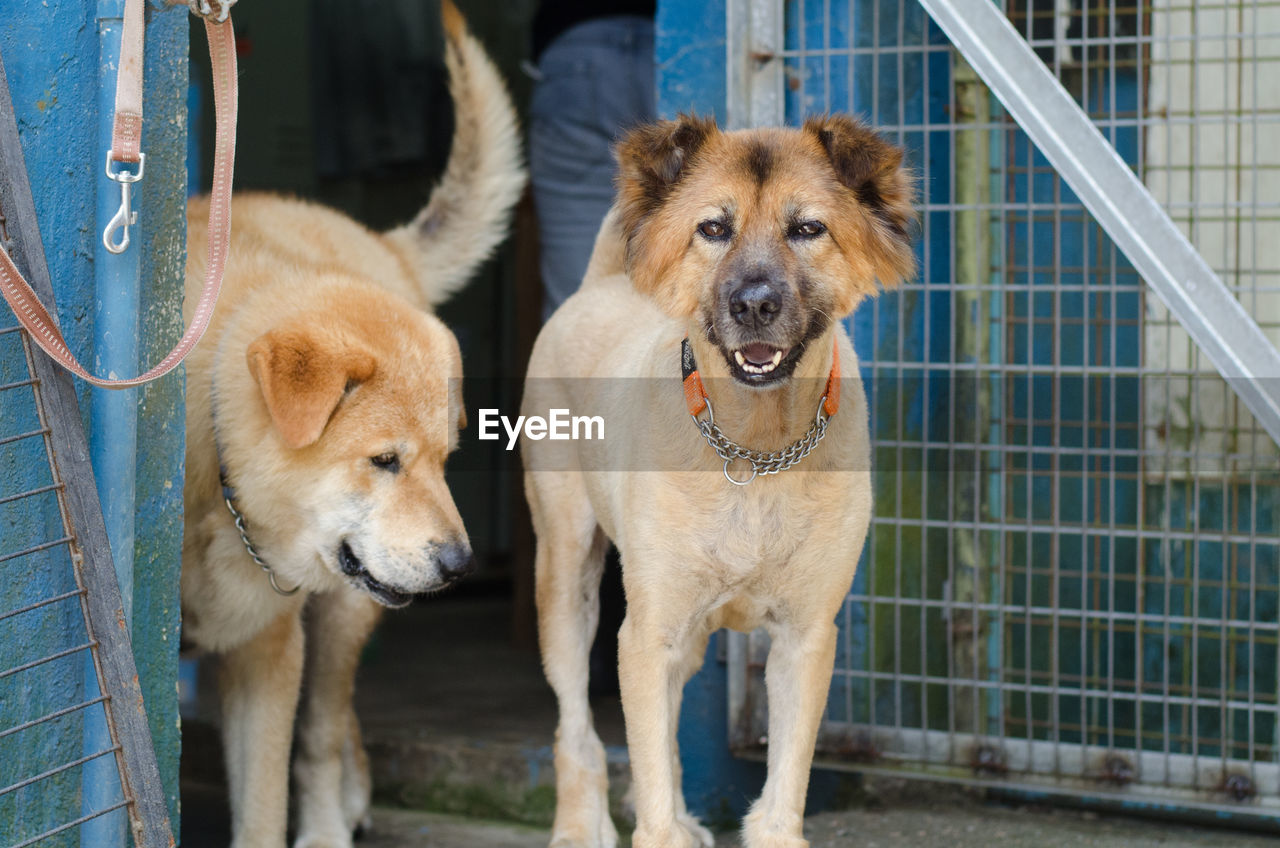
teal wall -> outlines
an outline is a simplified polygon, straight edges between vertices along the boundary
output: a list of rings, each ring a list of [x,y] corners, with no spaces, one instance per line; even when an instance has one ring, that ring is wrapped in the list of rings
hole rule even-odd
[[[93,363],[94,246],[100,235],[94,222],[95,192],[103,174],[103,153],[97,149],[98,4],[81,0],[9,0],[4,9],[0,42],[62,326],[73,351],[86,363]],[[173,823],[177,827],[179,734],[176,685],[179,626],[178,581],[182,532],[183,376],[178,371],[138,392],[138,445],[133,620],[134,650]],[[185,170],[188,16],[185,6],[167,7],[153,1],[147,10],[144,145],[146,173],[137,197],[142,255],[142,361],[157,362],[180,336],[185,234]],[[28,681],[0,690],[0,718],[5,725],[40,715],[41,700],[63,706],[72,687],[96,686],[81,679],[83,664],[59,664]],[[78,608],[66,604],[0,634],[0,666],[44,656],[78,626]],[[11,609],[70,586],[66,556],[17,559],[18,574],[0,581],[0,609]],[[39,501],[0,514],[0,552],[56,535],[49,525],[58,518],[50,503]],[[30,447],[0,453],[0,497],[40,483],[42,456]],[[23,733],[20,748],[0,751],[10,763],[26,761],[26,773],[55,747],[79,747],[79,733],[63,724],[54,739]],[[12,394],[0,396],[0,431],[20,428],[30,406]],[[0,380],[26,372],[19,346],[0,344]],[[92,434],[92,403],[83,383],[78,388],[86,431]],[[0,307],[0,328],[14,323],[6,307]]]

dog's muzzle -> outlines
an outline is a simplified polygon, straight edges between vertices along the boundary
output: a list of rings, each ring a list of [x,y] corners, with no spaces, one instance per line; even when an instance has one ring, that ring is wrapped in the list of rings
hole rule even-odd
[[[416,593],[404,592],[394,588],[379,580],[371,574],[346,540],[341,543],[338,553],[338,563],[343,574],[354,581],[384,606],[395,608],[407,606],[417,595],[450,585],[474,570],[474,558],[470,547],[465,543],[456,542],[439,545],[433,553],[433,559],[440,577],[440,584]]]

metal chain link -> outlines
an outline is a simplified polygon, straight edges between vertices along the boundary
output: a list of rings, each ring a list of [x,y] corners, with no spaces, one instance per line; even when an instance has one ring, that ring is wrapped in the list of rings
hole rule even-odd
[[[262,559],[249,538],[246,522],[243,515],[234,504],[231,498],[224,496],[224,502],[234,519],[234,523],[246,550],[251,558],[268,576],[271,587],[276,593],[287,597],[295,594],[301,589],[301,584],[291,589],[287,590],[280,586],[270,565]]]
[[[819,403],[813,424],[800,439],[781,449],[767,453],[742,447],[727,437],[714,421],[714,414],[709,397],[704,399],[707,409],[706,419],[691,416],[702,435],[720,458],[724,460],[724,476],[733,484],[743,486],[748,484],[758,476],[776,474],[791,468],[804,459],[817,445],[825,435],[829,418],[824,409],[827,398],[824,394]],[[752,476],[744,480],[737,480],[729,474],[729,466],[739,458],[748,461],[752,468]]]

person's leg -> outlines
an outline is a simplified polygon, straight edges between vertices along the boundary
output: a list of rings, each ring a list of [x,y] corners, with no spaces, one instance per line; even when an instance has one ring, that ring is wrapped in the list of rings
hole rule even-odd
[[[581,24],[558,37],[542,55],[530,113],[530,169],[539,222],[545,319],[579,287],[601,221],[614,200],[612,143],[622,129],[654,118],[654,76],[652,22],[637,17],[602,19]]]

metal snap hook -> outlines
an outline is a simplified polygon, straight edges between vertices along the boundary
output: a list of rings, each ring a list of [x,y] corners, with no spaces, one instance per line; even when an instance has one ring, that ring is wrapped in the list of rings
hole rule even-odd
[[[140,154],[136,172],[122,169],[113,170],[113,151],[108,149],[105,168],[106,175],[121,186],[121,204],[117,212],[108,223],[103,232],[103,245],[112,254],[124,253],[130,243],[129,227],[137,223],[137,213],[131,207],[132,184],[142,179],[145,165],[145,154]],[[118,239],[112,239],[117,230],[120,234]]]

